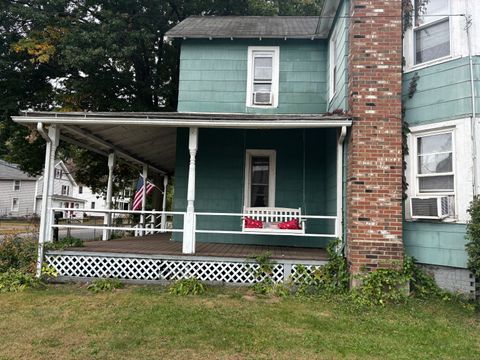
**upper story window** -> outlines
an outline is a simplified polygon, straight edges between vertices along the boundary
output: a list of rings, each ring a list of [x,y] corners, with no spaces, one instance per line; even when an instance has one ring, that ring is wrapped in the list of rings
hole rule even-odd
[[[337,46],[336,35],[334,34],[331,38],[329,42],[329,98],[332,99],[336,92],[337,76],[337,66],[336,62],[337,58]]]
[[[83,194],[83,186],[79,186],[78,191],[79,194]]]
[[[13,190],[15,191],[19,191],[21,186],[21,181],[19,180],[14,180],[13,186]]]
[[[61,179],[62,177],[62,170],[57,168],[55,168],[54,177],[54,178]]]
[[[420,0],[414,0],[415,4],[415,17],[413,30],[414,34],[415,54],[414,53],[415,64],[419,64],[441,58],[450,55],[450,23],[449,19],[450,7],[449,0],[430,0],[427,2]]]
[[[70,191],[70,187],[66,185],[62,185],[62,195],[68,196]]]
[[[416,146],[417,166],[416,170],[417,184],[417,192],[420,194],[443,193],[454,193],[453,140],[453,131],[443,133],[420,135],[416,137]]]
[[[278,101],[279,67],[279,47],[248,47],[247,96],[246,105],[250,107],[278,107]]]

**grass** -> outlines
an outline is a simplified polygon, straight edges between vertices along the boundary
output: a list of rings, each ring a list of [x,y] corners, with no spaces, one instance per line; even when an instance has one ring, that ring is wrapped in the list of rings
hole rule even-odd
[[[169,295],[163,287],[130,287],[112,292],[92,294],[83,285],[48,286],[46,290],[0,295],[0,359],[148,359],[152,358],[199,359],[403,359],[469,359],[480,358],[480,344],[477,339],[480,329],[480,317],[459,304],[431,300],[426,302],[416,300],[404,305],[359,311],[340,301],[312,300],[294,298],[276,299],[260,299],[245,295],[245,289],[228,289],[216,288],[207,295],[182,297]]]

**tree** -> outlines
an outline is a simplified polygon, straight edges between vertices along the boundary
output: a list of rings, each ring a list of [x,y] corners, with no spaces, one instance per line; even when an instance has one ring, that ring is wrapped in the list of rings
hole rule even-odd
[[[19,164],[22,169],[32,174],[38,174],[43,168],[43,140],[26,128],[13,123],[9,118],[21,109],[69,111],[175,111],[177,106],[179,41],[165,42],[164,37],[167,30],[190,15],[314,15],[319,13],[323,0],[315,0],[94,0],[6,0],[1,4],[0,29],[6,35],[0,35],[0,89],[4,89],[0,101],[0,111],[2,115],[0,141],[0,157]],[[98,189],[105,189],[106,160],[85,151],[79,151],[61,144],[60,157],[72,156],[76,163],[85,162],[96,166],[82,167],[78,174],[85,185]]]

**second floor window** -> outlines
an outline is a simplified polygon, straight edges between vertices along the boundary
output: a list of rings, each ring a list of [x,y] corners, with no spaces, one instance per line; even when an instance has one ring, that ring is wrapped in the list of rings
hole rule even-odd
[[[62,177],[62,170],[57,168],[55,168],[54,177],[58,179],[61,179]]]
[[[14,180],[14,184],[13,189],[14,191],[18,191],[20,190],[21,182],[20,180]]]
[[[62,195],[68,196],[69,194],[70,187],[66,185],[62,185]]]
[[[247,106],[268,107],[274,107],[278,106],[278,93],[279,71],[279,47],[249,47],[248,50],[247,99]]]
[[[419,64],[441,58],[450,55],[450,24],[449,19],[450,7],[449,0],[431,0],[427,2],[420,0],[415,0],[414,34],[415,54],[415,64]]]
[[[83,194],[83,186],[79,186],[78,192],[80,193],[78,194]]]

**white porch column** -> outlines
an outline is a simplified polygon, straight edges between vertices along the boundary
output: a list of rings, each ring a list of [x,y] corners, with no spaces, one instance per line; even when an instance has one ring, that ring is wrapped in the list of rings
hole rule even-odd
[[[145,211],[146,207],[146,189],[147,185],[148,169],[148,165],[143,164],[143,168],[142,175],[143,179],[142,198],[142,211]],[[141,228],[145,230],[146,224],[146,218],[145,214],[142,213],[141,218]],[[142,230],[141,233],[143,235],[146,233]]]
[[[184,254],[191,254],[195,253],[195,218],[194,211],[195,189],[195,164],[198,145],[198,128],[193,127],[189,129],[189,146],[190,160],[188,178],[187,203],[187,211],[184,219],[183,246],[182,250]]]
[[[109,169],[107,186],[106,203],[106,209],[111,211],[112,207],[112,203],[113,183],[113,172],[115,164],[115,153],[111,152],[108,157],[108,171]],[[112,223],[112,213],[104,213],[104,225],[110,227]],[[103,229],[102,240],[109,240],[110,238],[111,230]]]
[[[50,170],[48,178],[44,174],[44,182],[48,180],[48,190],[47,197],[42,196],[42,207],[43,205],[43,199],[47,200],[46,202],[48,210],[47,213],[48,225],[46,229],[46,236],[45,241],[49,242],[53,242],[53,230],[51,226],[54,222],[54,213],[50,210],[53,206],[54,182],[54,176],[56,150],[58,146],[60,137],[60,132],[59,128],[55,125],[50,125],[48,131],[48,135],[51,140],[50,160]]]
[[[337,193],[336,197],[337,203],[337,220],[335,226],[335,234],[338,239],[342,240],[342,230],[343,208],[343,144],[347,131],[347,127],[343,126],[340,131],[337,143],[337,166],[336,164],[337,183],[336,187]]]
[[[55,125],[51,125],[48,131],[48,136],[43,129],[43,124],[39,123],[37,127],[39,132],[46,141],[46,145],[45,160],[43,176],[43,182],[42,203],[40,216],[39,237],[38,254],[36,270],[36,276],[40,277],[43,263],[44,249],[44,244],[48,237],[48,230],[51,225],[51,216],[49,215],[50,211],[48,205],[48,198],[52,199],[50,195],[51,191],[49,178],[53,178],[52,174],[53,172],[55,155],[56,144],[58,144],[59,132]]]
[[[164,175],[163,182],[163,192],[162,211],[165,212],[166,210],[167,192],[168,180],[169,180],[167,175]],[[166,215],[164,212],[161,216],[161,230],[164,232],[166,229]]]

